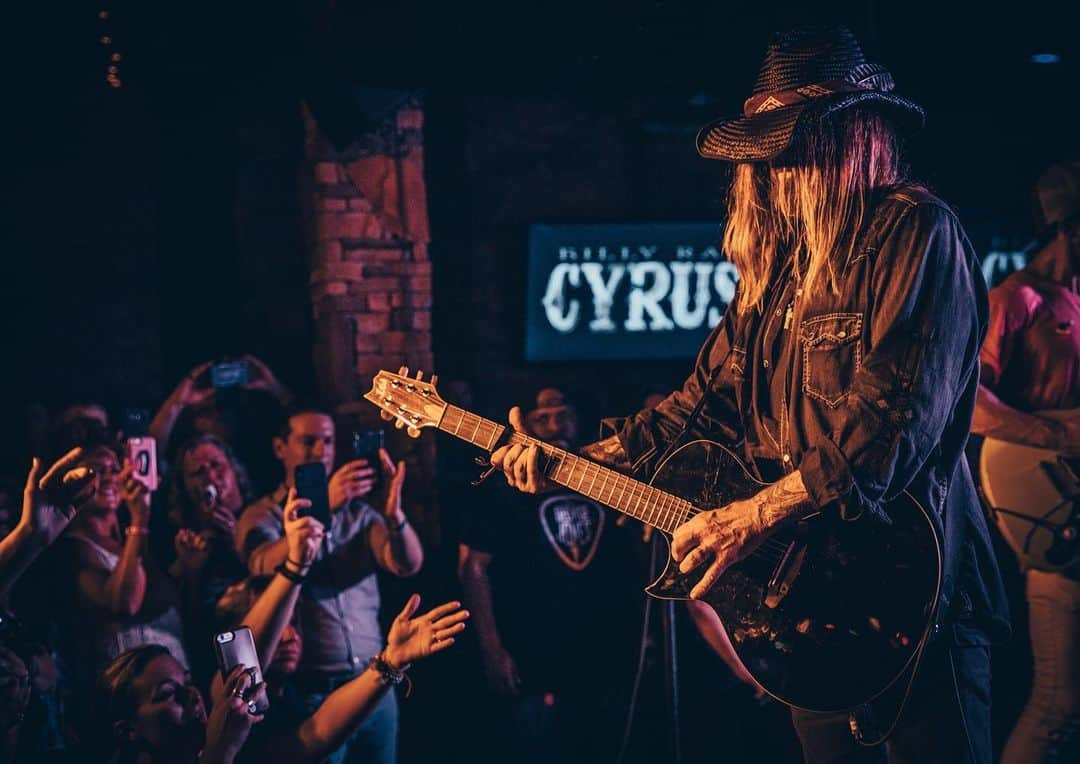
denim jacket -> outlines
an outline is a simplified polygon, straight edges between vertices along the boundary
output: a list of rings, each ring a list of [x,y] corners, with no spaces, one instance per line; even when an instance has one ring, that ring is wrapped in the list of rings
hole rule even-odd
[[[953,210],[923,188],[908,186],[891,191],[875,207],[853,253],[839,273],[840,291],[802,296],[795,302],[792,329],[797,332],[785,410],[770,413],[781,425],[782,462],[788,472],[797,468],[814,504],[828,517],[860,522],[889,522],[884,506],[904,489],[929,510],[943,545],[944,565],[939,627],[949,626],[956,644],[980,644],[1009,635],[1007,604],[987,527],[964,453],[978,386],[978,356],[987,325],[987,295],[977,257]],[[759,311],[739,316],[734,304],[707,339],[685,384],[656,407],[614,424],[636,474],[649,475],[706,390],[706,399],[687,436],[717,440],[752,452],[752,396],[760,369],[746,361],[762,320]]]

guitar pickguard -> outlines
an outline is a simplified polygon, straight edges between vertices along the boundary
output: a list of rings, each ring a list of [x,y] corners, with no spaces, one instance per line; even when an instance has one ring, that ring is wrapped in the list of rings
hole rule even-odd
[[[787,704],[816,711],[843,710],[859,705],[884,691],[909,664],[933,617],[940,583],[940,554],[933,528],[920,506],[905,494],[887,507],[893,526],[872,521],[851,523],[830,522],[818,515],[770,537],[757,553],[726,570],[704,598],[718,613],[742,662],[768,692]],[[687,499],[700,508],[719,508],[759,492],[764,486],[747,473],[740,460],[723,446],[707,441],[695,441],[680,448],[661,466],[651,484]],[[669,555],[666,571],[646,590],[653,597],[684,600],[704,572],[704,567],[684,576]]]

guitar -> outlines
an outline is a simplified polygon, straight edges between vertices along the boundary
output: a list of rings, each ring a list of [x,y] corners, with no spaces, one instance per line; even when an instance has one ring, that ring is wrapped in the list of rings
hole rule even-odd
[[[744,666],[770,695],[788,705],[814,711],[849,710],[880,695],[906,672],[925,640],[935,616],[941,578],[941,554],[934,528],[920,504],[904,493],[886,508],[894,524],[826,522],[818,512],[774,534],[747,558],[727,569],[703,599],[717,611]],[[434,427],[490,452],[505,442],[539,445],[546,478],[656,528],[668,541],[677,527],[701,510],[723,507],[759,492],[766,485],[756,480],[733,452],[718,443],[702,440],[687,443],[670,455],[647,484],[447,403],[438,396],[435,377],[425,382],[421,371],[412,379],[404,367],[400,373],[378,372],[366,399],[380,408],[383,418],[417,438],[423,428]],[[686,599],[705,567],[683,575],[669,553],[666,570],[645,592],[658,599]]]
[[[1070,459],[1052,450],[1021,445],[988,437],[984,440],[980,454],[979,472],[983,491],[995,520],[1005,540],[1024,565],[1043,571],[1060,572],[1080,561],[1080,459]],[[1074,410],[1040,412],[1039,416],[1060,420],[1078,415]]]

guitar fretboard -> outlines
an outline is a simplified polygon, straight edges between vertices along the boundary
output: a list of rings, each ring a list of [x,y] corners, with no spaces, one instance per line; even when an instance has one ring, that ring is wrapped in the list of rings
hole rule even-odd
[[[510,443],[526,445],[535,444],[539,446],[545,458],[542,470],[548,479],[661,530],[671,533],[688,518],[694,506],[686,500],[633,479],[614,470],[550,445],[521,433],[514,432],[510,436]],[[439,424],[439,429],[490,452],[500,441],[506,428],[502,425],[449,404]]]

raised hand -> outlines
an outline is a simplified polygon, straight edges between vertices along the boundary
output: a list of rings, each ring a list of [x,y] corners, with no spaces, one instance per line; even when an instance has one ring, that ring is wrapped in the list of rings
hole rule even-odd
[[[237,519],[232,510],[222,504],[220,496],[215,489],[212,494],[208,494],[200,500],[200,510],[205,524],[215,531],[219,532],[228,539],[233,539]]]
[[[202,569],[208,560],[210,549],[208,540],[201,534],[191,529],[184,528],[179,530],[175,537],[174,542],[178,560],[186,573],[196,573]]]
[[[216,391],[214,387],[199,387],[197,380],[208,371],[212,363],[208,361],[192,369],[182,378],[169,396],[171,401],[184,407],[200,405],[214,396]]]
[[[357,459],[342,465],[331,477],[328,484],[328,490],[331,509],[335,511],[346,506],[353,499],[368,495],[374,487],[376,473],[374,467],[364,459]]]
[[[406,474],[406,465],[403,460],[399,460],[396,466],[385,449],[379,449],[379,456],[382,470],[387,481],[387,491],[386,500],[383,511],[386,518],[395,520],[402,511],[402,491]]]
[[[149,524],[151,500],[151,492],[144,483],[134,476],[134,465],[129,459],[125,459],[124,465],[119,475],[121,496],[129,511],[131,519],[131,525],[135,527],[147,528]]]
[[[420,595],[413,594],[392,623],[383,655],[386,661],[399,670],[403,670],[413,662],[450,647],[455,641],[454,636],[464,630],[466,621],[469,617],[469,612],[461,609],[461,603],[456,601],[448,602],[436,607],[419,617],[414,617],[420,602]]]
[[[247,739],[254,724],[261,720],[263,716],[253,713],[254,704],[246,699],[255,697],[264,687],[264,682],[252,687],[252,677],[243,665],[237,665],[228,675],[220,686],[220,694],[215,695],[212,709],[207,719],[205,745],[200,761],[216,764],[231,764]]]
[[[76,466],[82,457],[82,448],[74,448],[53,464],[45,474],[41,476],[42,467],[40,459],[34,457],[24,488],[22,513],[19,523],[34,537],[50,543],[57,538],[75,516],[78,502],[83,496],[79,489],[90,483],[93,476],[93,470],[87,466]]]
[[[284,517],[284,530],[287,541],[287,559],[291,560],[302,568],[309,566],[315,561],[324,539],[325,529],[322,523],[312,516],[300,516],[300,511],[311,506],[310,500],[298,497],[295,487],[290,487],[283,513]]]
[[[290,397],[287,389],[276,377],[266,364],[256,357],[250,354],[245,354],[242,359],[247,362],[250,372],[248,382],[243,386],[248,389],[260,390],[270,393],[280,401],[285,402]]]

